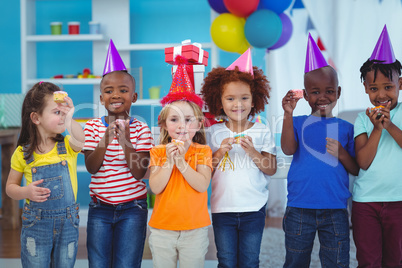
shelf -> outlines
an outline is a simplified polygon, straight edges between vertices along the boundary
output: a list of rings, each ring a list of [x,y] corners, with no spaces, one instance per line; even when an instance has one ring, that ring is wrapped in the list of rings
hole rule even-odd
[[[43,78],[41,79],[29,79],[28,78],[27,83],[31,85],[35,84],[41,81],[50,82],[55,84],[72,85],[99,85],[101,81],[101,78],[84,78],[80,79],[76,78],[65,78],[55,79],[47,78]]]
[[[160,101],[160,99],[137,99],[137,101],[131,105],[134,106],[143,106],[150,105],[161,106]]]
[[[168,47],[170,47],[179,46],[183,44],[177,43],[156,43],[158,44],[150,43],[146,43],[142,44],[131,44],[127,46],[125,46],[117,47],[118,51],[136,51],[155,50],[163,50]],[[206,48],[212,48],[213,44],[211,43],[201,43],[203,49]]]
[[[26,41],[31,42],[43,42],[72,41],[101,41],[105,40],[105,38],[103,34],[83,34],[71,35],[65,34],[63,35],[30,35],[26,36]]]

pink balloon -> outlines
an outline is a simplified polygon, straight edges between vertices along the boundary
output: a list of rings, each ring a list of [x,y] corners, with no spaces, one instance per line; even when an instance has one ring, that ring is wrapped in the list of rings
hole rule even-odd
[[[234,15],[240,17],[247,17],[252,14],[256,9],[257,11],[258,5],[260,0],[223,0],[224,3],[226,8]]]

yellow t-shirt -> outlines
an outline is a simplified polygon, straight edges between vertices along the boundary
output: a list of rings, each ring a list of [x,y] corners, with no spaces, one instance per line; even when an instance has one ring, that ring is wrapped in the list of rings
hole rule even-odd
[[[35,166],[41,166],[53,164],[61,162],[63,160],[67,160],[70,176],[71,182],[75,198],[76,201],[77,197],[77,157],[79,152],[75,152],[70,146],[69,141],[70,137],[68,134],[64,139],[67,154],[61,155],[59,157],[57,150],[57,142],[51,151],[45,154],[41,154],[33,153],[34,161],[27,165],[22,150],[22,146],[18,146],[14,152],[11,159],[11,168],[19,172],[23,173],[26,180],[28,186],[32,181],[32,177],[31,168]],[[26,201],[29,202],[29,200]]]
[[[163,192],[156,195],[154,208],[149,222],[149,226],[159,229],[170,230],[188,230],[195,229],[207,226],[211,224],[207,206],[208,196],[206,191],[202,193],[196,191],[190,186],[176,166],[174,165],[170,179]],[[212,170],[212,152],[209,146],[192,143],[185,156],[186,161],[190,167],[196,170],[197,165],[204,165],[209,166]],[[166,161],[166,145],[159,145],[151,149],[150,154],[150,166],[162,166]]]

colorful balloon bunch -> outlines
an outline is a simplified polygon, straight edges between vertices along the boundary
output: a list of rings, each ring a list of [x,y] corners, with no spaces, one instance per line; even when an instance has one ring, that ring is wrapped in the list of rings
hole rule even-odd
[[[221,14],[211,23],[211,37],[215,44],[221,49],[228,52],[234,52],[242,54],[251,46],[258,48],[267,48],[271,50],[279,48],[286,44],[292,35],[293,27],[291,20],[283,11],[287,9],[293,1],[291,0],[208,0],[211,8]]]

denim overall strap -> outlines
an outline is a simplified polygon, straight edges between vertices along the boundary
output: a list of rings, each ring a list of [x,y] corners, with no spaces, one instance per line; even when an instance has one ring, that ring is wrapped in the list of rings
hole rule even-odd
[[[26,160],[26,164],[28,165],[34,161],[34,157],[32,153],[31,157]],[[24,159],[28,154],[26,151],[28,147],[28,145],[25,145],[24,148],[23,155]]]
[[[74,193],[72,187],[71,180],[67,160],[63,160],[62,156],[67,153],[64,142],[59,142],[57,145],[57,150],[61,161],[57,163],[43,166],[34,166],[31,168],[32,176],[32,181],[37,181],[42,179],[45,181],[37,186],[47,188],[51,190],[50,196],[47,201],[40,203],[30,201],[30,205],[32,208],[36,208],[44,210],[55,210],[65,208],[74,204],[75,204],[75,198]]]

